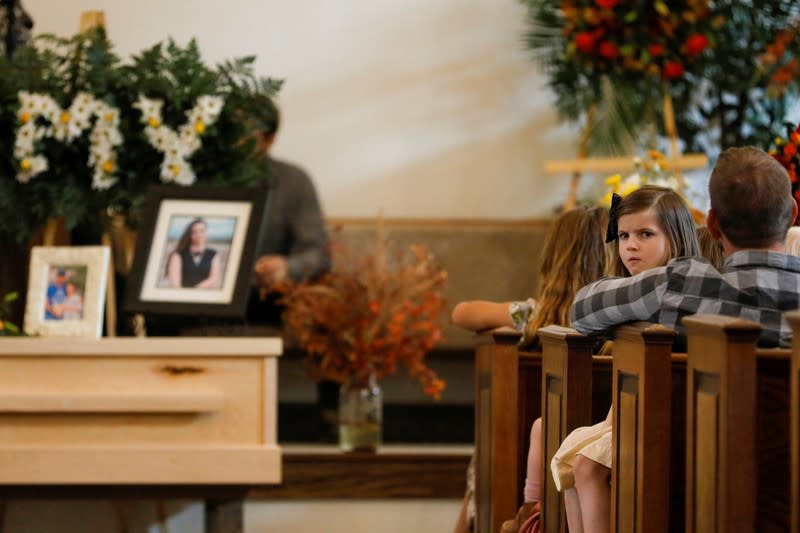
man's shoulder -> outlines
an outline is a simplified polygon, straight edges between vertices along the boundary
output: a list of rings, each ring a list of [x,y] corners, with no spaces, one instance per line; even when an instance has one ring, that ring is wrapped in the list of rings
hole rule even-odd
[[[309,174],[301,167],[293,163],[283,160],[270,157],[268,161],[272,172],[275,177],[283,183],[311,182]]]
[[[682,256],[670,260],[664,268],[668,275],[707,276],[717,277],[721,275],[721,271],[714,267],[707,258],[700,256]]]

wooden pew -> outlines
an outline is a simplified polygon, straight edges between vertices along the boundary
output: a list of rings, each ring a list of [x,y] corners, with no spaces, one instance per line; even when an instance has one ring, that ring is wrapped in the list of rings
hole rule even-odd
[[[788,456],[789,443],[788,388],[789,365],[788,352],[777,350],[757,350],[757,447],[758,452],[757,475],[758,480],[757,509],[759,532],[784,532],[789,530],[788,494],[789,489]],[[667,385],[671,382],[670,416],[669,479],[669,532],[684,532],[685,475],[687,392],[686,353],[670,353],[671,379],[663,380]],[[593,423],[603,419],[610,403],[609,394],[608,358],[596,356],[592,357]],[[644,330],[652,325],[640,324],[621,330],[641,339],[640,347],[645,348],[644,339],[659,340],[652,330],[643,338]],[[580,401],[582,390],[567,390],[564,394],[564,402]],[[554,521],[547,514],[548,508],[543,508],[543,524]],[[524,476],[524,459],[517,467]],[[545,416],[543,432],[552,431],[547,429],[548,420]],[[520,391],[527,386],[520,380]],[[545,465],[549,465],[550,455],[545,459]],[[577,395],[578,400],[573,400],[572,394]],[[606,373],[601,372],[605,363]],[[550,476],[548,468],[546,479]]]
[[[792,312],[785,315],[793,331],[793,342],[790,379],[791,385],[790,421],[791,439],[790,453],[791,481],[790,503],[791,521],[791,531],[800,531],[800,312]]]
[[[697,315],[683,319],[688,335],[686,498],[686,533],[704,532],[747,532],[756,530],[757,467],[756,461],[757,366],[755,348],[761,327],[753,322],[737,318],[709,315]]]
[[[578,334],[574,329],[557,326],[548,326],[539,330],[538,334],[542,344],[541,411],[546,422],[542,429],[542,477],[543,481],[541,508],[548,519],[542,523],[545,533],[564,533],[567,529],[563,497],[557,490],[550,472],[550,461],[565,437],[574,429],[591,423],[592,409],[592,351],[594,339]],[[580,391],[580,394],[569,394],[570,391]]]
[[[671,373],[671,354],[675,333],[665,326],[638,323],[619,327],[614,335],[613,398],[613,434],[611,532],[641,532],[654,533],[667,532],[669,527],[669,475],[670,447],[664,443],[670,443]]]
[[[519,333],[509,328],[500,328],[477,336],[476,342],[475,377],[475,482],[476,520],[475,529],[477,533],[497,533],[503,521],[515,516],[517,509],[517,495],[520,484],[518,470],[502,467],[506,463],[519,458],[520,439],[517,433],[518,421],[518,351]]]
[[[670,461],[670,488],[669,531],[682,533],[684,525],[683,515],[684,479],[685,434],[683,430],[671,432]],[[594,355],[592,359],[591,379],[592,399],[592,423],[596,423],[604,419],[612,402],[612,357]],[[681,353],[670,354],[671,378],[667,382],[671,382],[672,387],[670,417],[670,427],[684,428],[685,424],[686,404],[686,355]],[[580,401],[585,395],[581,389],[566,389],[562,400],[568,404],[573,401]],[[561,421],[543,416],[543,434],[555,432],[562,425]],[[558,523],[562,520],[559,509],[554,519],[549,513],[556,512],[551,508],[544,507],[542,516],[543,524]],[[552,484],[549,466],[554,451],[545,450],[546,482]],[[659,337],[651,334],[644,338],[651,342]]]

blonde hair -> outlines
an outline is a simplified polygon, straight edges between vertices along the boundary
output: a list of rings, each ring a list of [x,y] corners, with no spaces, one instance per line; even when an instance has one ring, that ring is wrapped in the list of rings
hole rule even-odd
[[[707,226],[697,226],[696,231],[701,255],[708,260],[715,268],[720,269],[724,262],[724,253],[721,242],[713,238]]]
[[[624,197],[620,202],[616,212],[617,222],[622,216],[641,212],[650,209],[654,210],[659,224],[667,239],[669,246],[669,259],[685,256],[700,256],[700,247],[697,240],[695,224],[690,211],[682,198],[672,189],[654,186],[645,186]],[[612,270],[614,276],[627,277],[629,273],[618,253],[616,253]],[[619,239],[615,239],[615,245]]]
[[[541,327],[551,324],[569,326],[569,311],[575,296],[579,289],[603,276],[607,268],[608,247],[604,244],[603,236],[608,222],[608,210],[597,207],[577,207],[561,214],[550,228],[541,253],[542,259],[540,270],[540,288],[534,312],[527,322],[521,344],[529,348],[538,345],[537,330]]]

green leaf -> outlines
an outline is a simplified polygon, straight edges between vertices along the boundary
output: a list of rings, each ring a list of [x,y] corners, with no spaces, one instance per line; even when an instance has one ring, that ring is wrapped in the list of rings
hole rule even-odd
[[[17,300],[19,296],[19,293],[15,291],[8,293],[4,295],[3,300],[5,303],[9,303],[13,302]]]

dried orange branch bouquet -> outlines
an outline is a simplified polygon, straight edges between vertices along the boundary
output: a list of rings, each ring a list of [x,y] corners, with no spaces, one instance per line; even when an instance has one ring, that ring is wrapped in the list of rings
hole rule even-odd
[[[365,255],[356,255],[340,244],[334,244],[332,251],[334,269],[316,281],[283,287],[284,321],[289,331],[307,352],[309,368],[313,378],[338,381],[357,380],[365,384],[372,372],[379,379],[396,371],[400,362],[406,367],[410,375],[418,380],[427,394],[438,399],[445,384],[425,363],[425,356],[441,338],[440,318],[444,305],[441,290],[446,279],[446,272],[434,264],[431,256],[421,245],[399,250],[391,245],[379,227],[375,245]]]

